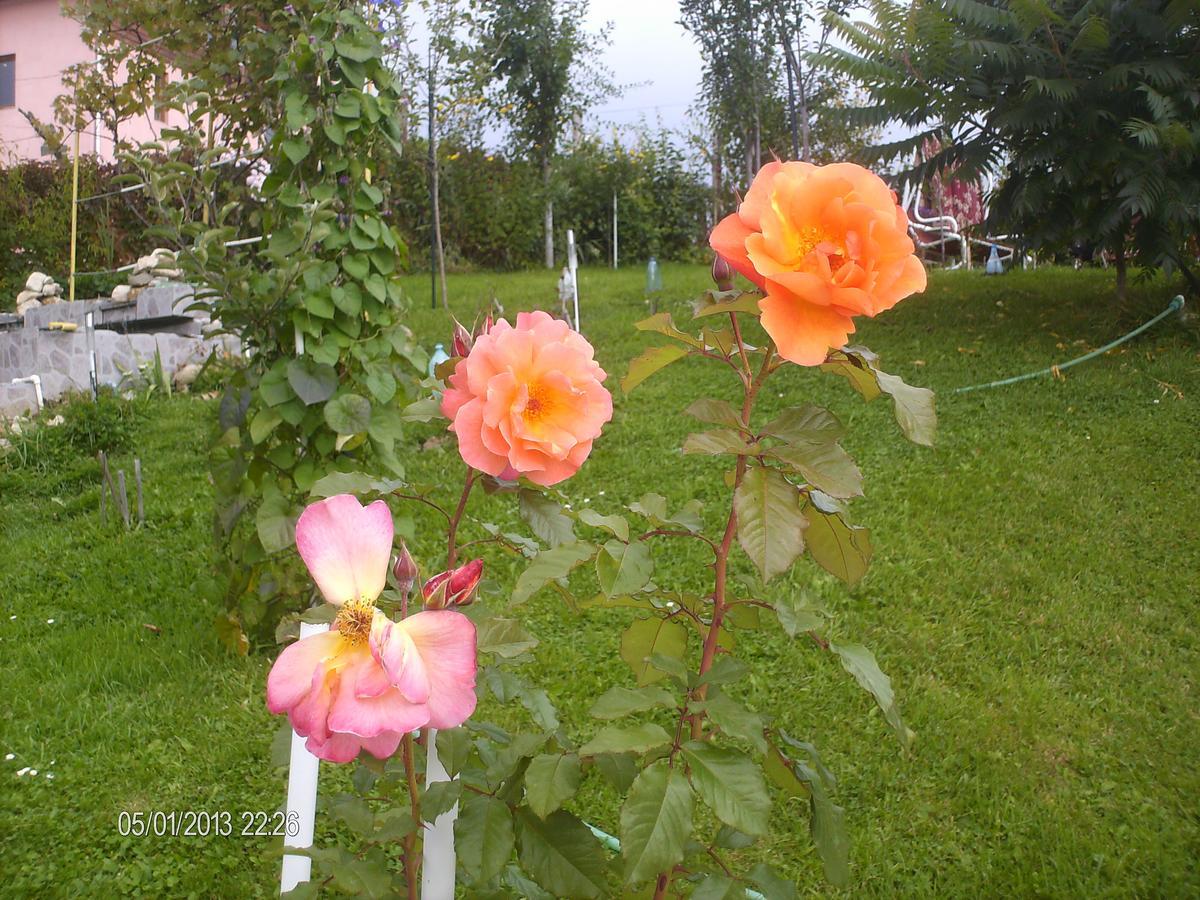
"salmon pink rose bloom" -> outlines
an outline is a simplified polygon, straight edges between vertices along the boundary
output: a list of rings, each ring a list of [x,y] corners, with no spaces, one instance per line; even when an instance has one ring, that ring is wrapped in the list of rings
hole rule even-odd
[[[384,587],[391,556],[394,529],[390,511],[382,499],[364,507],[352,495],[338,495],[306,507],[296,526],[297,549],[326,600],[339,608],[331,630],[299,640],[286,648],[273,665],[267,681],[267,706],[273,714],[287,713],[295,732],[307,738],[306,746],[313,755],[331,762],[349,762],[363,749],[381,759],[393,755],[404,734],[423,727],[452,728],[462,724],[475,709],[476,631],[470,620],[454,611],[424,611],[394,622],[374,606]]]
[[[804,162],[773,162],[760,169],[737,212],[720,221],[709,238],[713,249],[766,293],[759,303],[762,324],[784,358],[801,365],[821,365],[830,349],[842,347],[855,329],[853,316],[874,316],[926,287],[926,272],[907,233],[908,220],[885,181],[866,169],[847,162],[818,167]]]
[[[573,476],[590,453],[593,441],[612,416],[612,397],[602,384],[607,375],[595,360],[593,347],[564,321],[555,319],[543,311],[518,313],[515,327],[502,319],[476,339],[468,355],[457,363],[442,402],[442,411],[451,421],[450,430],[456,433],[461,456],[469,466],[491,475],[513,480],[522,475],[538,485],[549,486]]]

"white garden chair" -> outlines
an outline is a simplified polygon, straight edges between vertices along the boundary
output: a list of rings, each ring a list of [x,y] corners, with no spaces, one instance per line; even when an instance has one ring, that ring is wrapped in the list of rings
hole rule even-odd
[[[988,250],[995,245],[1006,268],[1011,265],[1017,255],[1013,235],[989,235],[982,237],[969,236],[961,231],[955,218],[948,215],[922,215],[920,211],[921,191],[911,183],[905,190],[902,206],[910,220],[909,233],[916,246],[923,251],[938,249],[944,253],[947,247],[953,245],[958,251],[959,261],[945,267],[949,269],[973,268],[969,248],[973,245],[982,247]]]

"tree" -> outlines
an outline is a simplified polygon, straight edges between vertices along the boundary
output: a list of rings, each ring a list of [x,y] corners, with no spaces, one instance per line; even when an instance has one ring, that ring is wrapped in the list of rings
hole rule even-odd
[[[782,103],[776,91],[778,60],[767,3],[762,0],[680,0],[681,24],[699,40],[704,63],[701,91],[706,124],[714,138],[710,157],[714,194],[714,219],[722,213],[725,199],[722,184],[724,172],[742,169],[747,185],[762,164],[764,133],[782,138]]]
[[[568,123],[578,122],[589,108],[617,92],[606,72],[600,69],[595,58],[608,33],[592,34],[581,27],[588,9],[588,0],[482,0],[474,25],[479,81],[488,93],[496,119],[510,127],[510,142],[515,153],[532,156],[541,170],[544,195],[545,267],[554,268],[552,169],[560,136]]]
[[[681,24],[698,40],[704,61],[701,102],[704,136],[694,142],[711,169],[713,219],[714,223],[737,199],[730,187],[746,186],[770,155],[789,156],[807,161],[846,159],[870,141],[866,130],[826,115],[829,110],[846,104],[848,86],[844,78],[834,78],[812,66],[804,67],[807,25],[813,20],[809,4],[774,0],[680,0]],[[822,47],[831,25],[822,28],[817,47]],[[723,183],[734,173],[731,186]]]
[[[1016,232],[1028,246],[1055,249],[1080,241],[1107,247],[1117,259],[1118,299],[1124,299],[1127,250],[1138,264],[1183,272],[1193,289],[1200,287],[1185,247],[1200,225],[1200,7],[1186,0],[1127,2],[1116,0],[1030,0],[1020,3],[984,3],[973,0],[935,0],[911,5],[875,0],[869,6],[873,23],[829,20],[849,48],[828,47],[815,61],[856,80],[867,91],[867,102],[848,113],[851,121],[897,125],[915,133],[910,137],[873,148],[877,159],[911,158],[927,137],[939,138],[942,151],[905,168],[901,178],[920,183],[931,173],[960,165],[961,176],[1002,178],[990,197],[988,229]]]

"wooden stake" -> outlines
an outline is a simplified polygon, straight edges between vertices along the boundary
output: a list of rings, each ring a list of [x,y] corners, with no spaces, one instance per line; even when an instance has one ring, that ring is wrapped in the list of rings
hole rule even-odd
[[[102,524],[107,522],[106,493],[107,493],[106,484],[104,479],[103,458],[104,456],[103,451],[98,451],[98,460],[101,464],[102,468],[102,476],[100,484],[100,516]]]
[[[98,455],[100,462],[104,480],[107,485],[109,493],[113,505],[119,513],[120,508],[119,502],[114,484],[108,464],[106,455],[103,451],[99,451]]]
[[[124,524],[127,530],[130,528],[130,517],[126,487],[126,480],[124,470],[118,470],[117,475],[117,481],[119,492],[117,499]]]
[[[145,521],[143,499],[143,489],[140,459],[134,458],[134,474],[136,489],[137,512],[139,526],[144,525]]]

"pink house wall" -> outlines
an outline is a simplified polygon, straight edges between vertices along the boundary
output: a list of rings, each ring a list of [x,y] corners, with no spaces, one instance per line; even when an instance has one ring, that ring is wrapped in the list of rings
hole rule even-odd
[[[63,92],[61,72],[70,66],[93,59],[94,55],[81,39],[79,24],[63,14],[58,0],[0,0],[0,57],[13,55],[15,59],[15,106],[0,108],[0,166],[14,161],[41,158],[42,142],[19,110],[28,110],[44,122],[54,122],[53,102]],[[99,123],[85,122],[80,137],[80,152],[96,154],[106,160],[113,160],[113,135]],[[121,124],[121,139],[133,142],[153,140],[164,123],[149,115]],[[183,116],[172,111],[168,113],[169,124],[179,127],[187,124]]]

